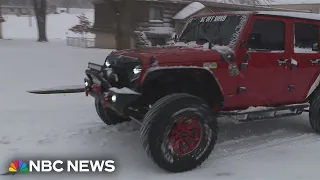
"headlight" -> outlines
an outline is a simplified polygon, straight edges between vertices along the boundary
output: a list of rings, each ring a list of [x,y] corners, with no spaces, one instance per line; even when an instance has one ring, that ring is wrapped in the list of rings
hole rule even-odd
[[[117,98],[116,95],[113,95],[111,98],[112,102],[116,102]]]
[[[131,74],[130,77],[130,81],[132,82],[137,80],[140,76],[140,74],[142,70],[142,66],[138,65],[140,66],[136,66],[135,69],[134,67],[131,73],[129,74]]]
[[[108,60],[106,60],[105,65],[106,67],[110,67],[110,64]]]
[[[133,73],[136,75],[140,73],[141,73],[142,69],[142,67],[141,66],[137,66],[133,69]]]

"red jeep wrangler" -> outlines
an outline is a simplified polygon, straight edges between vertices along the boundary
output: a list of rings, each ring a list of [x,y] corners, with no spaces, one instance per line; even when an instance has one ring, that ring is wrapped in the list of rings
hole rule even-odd
[[[141,132],[142,143],[148,154],[159,167],[171,172],[180,172],[194,169],[206,160],[215,146],[218,131],[217,122],[217,116],[231,116],[241,122],[272,118],[300,115],[304,112],[309,112],[311,126],[318,134],[320,130],[320,96],[319,77],[320,67],[319,40],[320,15],[308,13],[278,12],[234,12],[210,14],[194,17],[190,19],[174,45],[169,47],[117,51],[112,53],[107,57],[103,66],[90,62],[86,71],[85,91],[96,99],[95,104],[98,115],[106,124],[111,125],[131,120],[139,121],[142,125]]]

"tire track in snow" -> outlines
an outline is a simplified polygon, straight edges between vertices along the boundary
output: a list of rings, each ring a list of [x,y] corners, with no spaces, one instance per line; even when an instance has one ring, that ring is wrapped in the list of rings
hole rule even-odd
[[[229,161],[233,161],[237,159],[242,159],[248,156],[254,155],[257,152],[272,148],[290,146],[290,147],[297,146],[303,146],[320,141],[320,136],[316,135],[318,134],[308,133],[292,134],[292,132],[286,131],[277,131],[258,137],[259,136],[254,136],[238,140],[227,141],[216,145],[216,146],[212,154],[209,158],[205,166],[209,166],[216,163]]]

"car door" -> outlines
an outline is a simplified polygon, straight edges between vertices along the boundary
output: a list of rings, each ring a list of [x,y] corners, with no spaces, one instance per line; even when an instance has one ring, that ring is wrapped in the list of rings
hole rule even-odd
[[[292,21],[292,25],[294,34],[293,37],[294,40],[293,47],[292,59],[296,61],[296,67],[292,71],[292,78],[290,84],[295,88],[292,91],[292,102],[305,102],[306,97],[310,95],[319,81],[320,60],[319,51],[319,23],[313,21],[294,19]]]
[[[286,41],[289,36],[286,30],[288,29],[288,25],[286,21],[279,18],[262,16],[253,16],[253,19],[249,29],[249,33],[246,40],[246,48],[243,55],[247,57],[247,61],[240,63],[239,90],[238,101],[239,105],[246,106],[267,106],[283,104],[289,99],[288,94],[288,86],[291,73],[289,69],[288,70],[289,64],[290,53],[287,48],[290,47]]]

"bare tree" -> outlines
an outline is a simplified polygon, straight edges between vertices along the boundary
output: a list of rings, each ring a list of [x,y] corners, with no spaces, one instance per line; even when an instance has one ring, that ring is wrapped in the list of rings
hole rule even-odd
[[[2,30],[2,23],[4,22],[4,18],[2,16],[2,4],[1,0],[0,1],[0,39],[3,39]]]
[[[37,22],[38,30],[38,41],[41,42],[47,42],[46,29],[46,17],[47,5],[47,1],[45,0],[34,0],[34,10]]]
[[[113,18],[116,18],[112,21],[115,22],[116,42],[116,48],[119,49],[127,49],[131,48],[131,37],[136,27],[137,23],[137,19],[139,15],[139,12],[133,11],[133,10],[138,8],[136,8],[138,0],[106,0],[112,8],[114,14]]]

